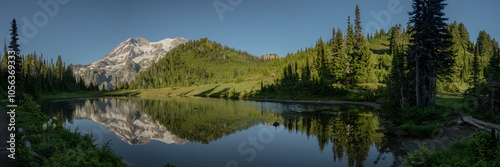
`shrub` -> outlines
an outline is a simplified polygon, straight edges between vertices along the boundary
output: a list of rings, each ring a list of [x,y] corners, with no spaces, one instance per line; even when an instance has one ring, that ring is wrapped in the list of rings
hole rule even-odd
[[[408,131],[411,135],[421,137],[431,136],[434,133],[438,131],[441,127],[442,126],[434,124],[428,125],[416,125],[413,123],[406,123],[398,127],[403,130]]]
[[[434,151],[432,152],[427,149],[427,145],[425,143],[423,148],[415,151],[415,153],[410,155],[406,157],[403,163],[407,166],[415,167],[420,166],[465,166],[500,166],[500,143],[498,140],[494,140],[489,133],[482,131],[481,132],[477,132],[472,135],[472,139],[470,139],[454,143],[447,149]]]

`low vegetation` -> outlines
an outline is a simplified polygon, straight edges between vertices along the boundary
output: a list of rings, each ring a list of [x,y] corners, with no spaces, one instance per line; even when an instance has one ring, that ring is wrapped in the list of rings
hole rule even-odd
[[[404,164],[411,167],[438,166],[454,166],[458,167],[463,166],[463,167],[476,166],[500,166],[500,143],[497,139],[493,139],[489,133],[483,131],[481,132],[477,132],[473,134],[471,139],[468,139],[452,144],[450,148],[445,150],[429,150],[425,143],[423,148],[410,155],[404,160]]]
[[[80,134],[77,130],[71,132],[63,128],[61,119],[56,117],[50,118],[41,111],[33,101],[28,100],[25,104],[17,108],[17,120],[18,127],[22,127],[23,131],[16,134],[16,140],[19,144],[17,149],[19,153],[16,160],[24,166],[125,166],[122,162],[120,157],[114,155],[108,144],[106,144],[100,148],[93,144],[94,138],[88,134]]]

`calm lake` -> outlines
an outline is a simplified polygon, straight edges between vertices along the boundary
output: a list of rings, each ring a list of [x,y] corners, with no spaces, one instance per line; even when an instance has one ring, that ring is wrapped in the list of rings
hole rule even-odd
[[[160,166],[168,162],[180,167],[193,166],[352,166],[391,166],[398,155],[394,150],[396,146],[393,138],[384,136],[379,127],[379,122],[375,109],[366,106],[346,105],[324,105],[250,101],[192,97],[167,97],[163,98],[112,98],[74,99],[40,102],[42,110],[51,116],[55,116],[64,122],[64,126],[72,131],[76,129],[83,134],[90,133],[95,137],[95,144],[102,146],[108,142],[115,153],[134,166]],[[273,122],[279,122],[279,126],[273,126]]]

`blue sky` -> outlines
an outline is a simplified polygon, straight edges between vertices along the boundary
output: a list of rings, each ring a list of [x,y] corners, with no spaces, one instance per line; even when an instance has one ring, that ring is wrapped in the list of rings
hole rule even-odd
[[[217,42],[258,56],[269,53],[276,53],[280,56],[314,45],[318,38],[330,39],[333,27],[338,27],[345,31],[348,14],[353,20],[355,5],[359,4],[361,11],[361,19],[364,32],[369,32],[379,27],[386,30],[397,23],[406,24],[409,17],[407,13],[411,10],[411,0],[344,0],[340,1],[324,0],[166,0],[105,0],[0,0],[0,37],[9,40],[10,21],[15,17],[18,22],[20,36],[26,38],[26,42],[21,43],[21,50],[23,54],[35,51],[39,54],[43,53],[45,58],[56,58],[59,54],[67,64],[88,64],[98,60],[126,39],[133,37],[143,37],[152,42],[167,38],[184,37],[191,40],[195,40],[206,37]],[[463,0],[449,0],[445,12],[450,21],[463,22],[469,30],[472,42],[476,39],[479,31],[484,30],[494,38],[500,38],[500,22],[494,20],[500,15],[500,1],[494,0],[473,1]],[[51,4],[46,11],[43,4]]]

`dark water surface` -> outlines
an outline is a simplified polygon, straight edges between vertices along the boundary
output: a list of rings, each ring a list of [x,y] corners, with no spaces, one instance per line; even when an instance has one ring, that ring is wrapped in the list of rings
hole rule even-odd
[[[95,139],[95,144],[101,146],[109,141],[114,152],[128,162],[135,166],[160,166],[168,162],[182,167],[189,166],[317,166],[392,166],[396,155],[392,150],[392,139],[380,132],[379,121],[372,107],[349,105],[327,105],[262,102],[190,97],[170,97],[153,99],[133,98],[111,98],[75,99],[41,102],[43,111],[64,121],[64,126],[72,131],[77,128],[82,134],[91,132]],[[275,121],[281,124],[276,127],[272,126]]]

